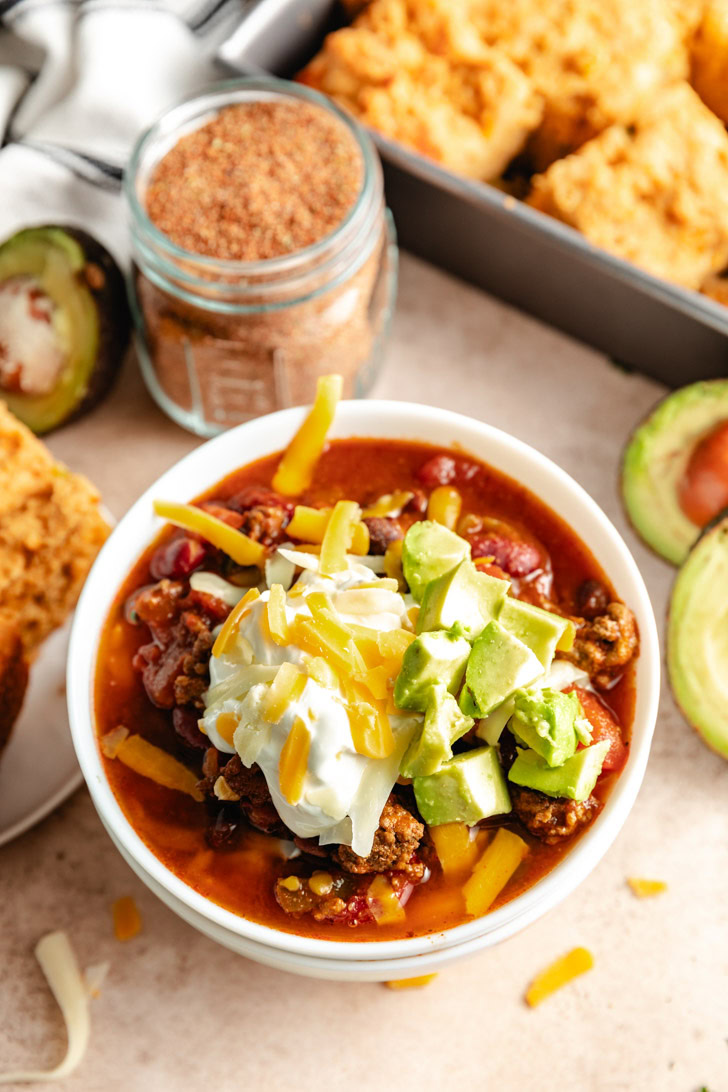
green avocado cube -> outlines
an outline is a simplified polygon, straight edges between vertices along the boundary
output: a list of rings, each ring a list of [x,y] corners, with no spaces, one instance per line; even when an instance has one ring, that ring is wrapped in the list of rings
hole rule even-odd
[[[494,747],[484,747],[456,756],[431,775],[414,779],[413,787],[419,811],[426,824],[434,826],[452,822],[461,822],[472,825],[490,816],[509,813],[512,809],[507,785]]]
[[[407,532],[404,538],[402,550],[402,562],[404,577],[416,602],[420,602],[427,584],[455,567],[463,560],[470,557],[470,544],[443,525],[433,521],[426,520],[414,523]]]
[[[472,640],[480,634],[487,623],[496,618],[504,603],[509,589],[509,582],[478,571],[470,560],[466,558],[455,567],[426,585],[417,622],[417,633],[441,629],[449,629],[456,624],[460,625],[463,635]]]
[[[454,694],[460,686],[470,651],[470,643],[463,637],[441,631],[422,634],[411,643],[405,653],[400,671],[395,683],[394,700],[399,708],[426,712],[433,687],[439,684]]]
[[[473,644],[472,651],[467,663],[465,686],[461,695],[460,707],[465,714],[480,718],[486,716],[514,692],[531,684],[543,673],[542,665],[531,649],[501,626],[499,622],[491,621]]]
[[[575,754],[577,743],[576,721],[582,712],[579,701],[575,694],[565,694],[549,688],[542,690],[520,691],[515,696],[513,717],[510,722],[510,730],[523,745],[537,753],[551,767],[561,766]]]
[[[592,793],[610,745],[609,741],[604,740],[579,751],[558,768],[549,767],[539,755],[530,750],[520,751],[508,774],[509,780],[518,785],[539,791],[553,797],[569,798],[578,801],[585,801]]]
[[[470,718],[462,714],[454,697],[442,684],[436,684],[431,691],[421,732],[411,742],[403,758],[399,771],[404,777],[412,778],[429,775],[435,772],[452,757],[452,744],[472,728],[474,721]]]
[[[573,624],[570,620],[510,596],[505,600],[497,619],[506,629],[529,647],[539,659],[544,670],[549,669],[557,647],[569,630],[573,630]]]

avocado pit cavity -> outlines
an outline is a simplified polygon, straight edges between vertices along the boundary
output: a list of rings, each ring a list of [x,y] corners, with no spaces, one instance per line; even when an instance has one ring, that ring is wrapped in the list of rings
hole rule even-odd
[[[43,291],[34,277],[21,275],[11,278],[0,284],[0,388],[7,391],[32,395],[45,395],[53,390],[68,359],[58,327],[58,310],[49,296]]]
[[[683,513],[697,526],[702,528],[728,506],[728,419],[721,422],[701,439],[694,448],[681,481],[678,486],[678,500]]]

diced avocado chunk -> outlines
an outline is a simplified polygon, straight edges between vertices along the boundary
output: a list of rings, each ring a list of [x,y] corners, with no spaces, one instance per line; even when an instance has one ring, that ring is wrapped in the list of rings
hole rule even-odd
[[[509,780],[518,785],[539,791],[553,797],[564,797],[579,801],[585,801],[592,793],[610,745],[609,741],[605,740],[590,746],[576,753],[561,766],[553,768],[548,766],[540,756],[531,750],[520,751],[508,774]]]
[[[569,648],[573,642],[574,627],[570,620],[510,596],[505,601],[497,619],[506,629],[529,647],[538,658],[544,670],[549,669],[557,647]]]
[[[441,631],[422,634],[413,641],[406,650],[395,685],[394,694],[395,703],[400,708],[426,712],[432,689],[438,683],[452,693],[456,692],[461,683],[470,651],[470,644],[464,637]]]
[[[521,641],[506,630],[496,621],[491,621],[484,629],[473,645],[472,652],[467,663],[465,682],[460,702],[461,710],[468,715],[483,717],[490,713],[516,690],[526,687],[535,681],[543,672],[542,666],[535,654]]]
[[[561,766],[575,754],[577,743],[576,722],[581,713],[580,702],[575,694],[565,694],[548,688],[543,690],[521,691],[516,694],[514,704],[514,714],[510,722],[510,730],[517,739],[540,756],[551,767]]]
[[[469,730],[473,725],[473,719],[462,714],[454,697],[442,684],[437,684],[431,691],[421,732],[410,744],[403,758],[399,771],[404,777],[412,778],[429,775],[435,772],[452,757],[452,744]]]
[[[403,541],[402,556],[402,564],[405,579],[416,602],[420,602],[427,584],[455,567],[464,559],[470,557],[470,544],[443,525],[433,521],[426,520],[414,523],[407,532]]]
[[[472,825],[487,817],[510,812],[511,806],[507,785],[494,747],[485,747],[459,755],[448,762],[439,770],[429,776],[415,778],[413,784],[416,800],[421,816],[428,825],[435,826],[452,822],[461,822]]]
[[[449,629],[459,622],[464,636],[472,640],[480,634],[487,623],[498,616],[509,589],[509,582],[478,571],[470,560],[466,558],[455,567],[426,585],[417,622],[417,633],[441,629]]]

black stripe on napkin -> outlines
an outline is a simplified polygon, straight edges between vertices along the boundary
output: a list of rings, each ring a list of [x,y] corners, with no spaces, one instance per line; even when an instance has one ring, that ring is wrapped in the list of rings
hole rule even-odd
[[[101,189],[111,192],[120,191],[123,174],[123,167],[74,150],[50,143],[25,140],[19,140],[18,144],[47,156],[68,169],[76,176]]]

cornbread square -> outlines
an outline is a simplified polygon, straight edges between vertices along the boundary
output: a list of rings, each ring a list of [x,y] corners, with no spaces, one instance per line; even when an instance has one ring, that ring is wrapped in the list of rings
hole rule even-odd
[[[728,133],[686,82],[667,88],[632,126],[615,125],[534,179],[528,204],[580,230],[591,242],[667,280],[698,290],[708,275],[723,268],[728,260]]]
[[[688,55],[685,24],[679,16],[679,5],[672,6],[667,0],[472,0],[472,19],[483,40],[503,53],[528,76],[545,101],[543,120],[529,143],[528,156],[537,171],[574,150],[615,122],[631,122],[660,87],[688,76]]]
[[[691,83],[705,103],[724,123],[728,124],[728,0],[707,0],[701,21],[693,41],[692,54]]]
[[[63,622],[74,605],[91,564],[110,530],[99,511],[99,494],[89,482],[54,460],[45,446],[0,403],[0,626],[19,630],[25,654],[31,653],[50,632]]]
[[[389,39],[363,25],[341,30],[328,36],[322,50],[301,75],[300,79],[337,99],[364,124],[465,176],[488,181],[498,176],[521,149],[541,118],[542,104],[528,79],[501,54],[478,43],[470,63],[459,63],[429,51],[420,39],[406,30]],[[383,6],[375,3],[363,15],[372,19],[377,9],[382,16]],[[399,10],[396,5],[390,5],[391,13]]]

